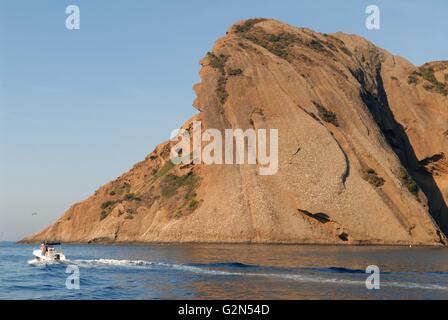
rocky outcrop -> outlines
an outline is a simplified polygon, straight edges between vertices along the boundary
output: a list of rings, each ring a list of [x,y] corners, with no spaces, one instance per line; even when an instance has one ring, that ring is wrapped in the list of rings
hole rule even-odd
[[[446,156],[448,152],[448,62],[434,62],[418,67],[375,46],[361,37],[341,33],[325,34],[294,27],[274,20],[252,19],[234,24],[201,62],[201,82],[193,87],[197,95],[194,105],[200,112],[182,127],[191,131],[193,120],[201,120],[204,129],[249,128],[274,128],[279,130],[279,167],[277,175],[260,176],[257,165],[206,165],[193,163],[174,165],[169,161],[170,142],[162,143],[148,157],[122,176],[100,188],[94,195],[70,208],[60,219],[46,229],[23,240],[29,242],[48,239],[66,242],[220,242],[419,245],[440,245],[446,242],[444,234],[448,232],[448,173]]]

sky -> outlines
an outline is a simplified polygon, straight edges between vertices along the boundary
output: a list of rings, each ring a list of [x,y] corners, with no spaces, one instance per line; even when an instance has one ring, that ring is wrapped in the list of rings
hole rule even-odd
[[[423,1],[401,0],[388,1],[362,0],[327,1],[273,0],[163,0],[155,1],[57,0],[0,0],[0,240],[18,240],[45,227],[59,217],[71,204],[81,201],[105,183],[118,177],[151,152],[156,145],[168,139],[171,132],[197,112],[191,105],[195,97],[191,87],[199,81],[199,61],[232,24],[239,20],[254,17],[274,18],[299,27],[305,27],[328,33],[340,31],[361,35],[394,54],[403,56],[418,66],[430,60],[448,60],[448,0]],[[372,3],[380,8],[380,30],[369,30],[365,27],[366,7]],[[80,10],[80,30],[68,30],[65,26],[67,5],[77,5]]]

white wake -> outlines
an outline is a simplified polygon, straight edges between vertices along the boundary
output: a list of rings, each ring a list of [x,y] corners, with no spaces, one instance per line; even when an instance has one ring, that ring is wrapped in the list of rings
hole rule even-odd
[[[366,281],[332,278],[326,278],[312,275],[300,274],[266,273],[227,271],[195,266],[179,264],[155,262],[140,260],[95,259],[85,260],[68,260],[61,262],[54,262],[60,264],[74,264],[80,267],[90,268],[101,267],[127,267],[147,269],[162,268],[176,270],[185,272],[215,276],[251,277],[278,279],[301,282],[316,283],[324,283],[346,285],[353,285],[364,286]],[[425,284],[406,282],[391,282],[381,281],[381,287],[390,287],[410,289],[439,290],[448,290],[448,287],[434,284]],[[28,261],[28,263],[37,265],[44,264],[48,264],[48,262],[41,262],[36,259]]]

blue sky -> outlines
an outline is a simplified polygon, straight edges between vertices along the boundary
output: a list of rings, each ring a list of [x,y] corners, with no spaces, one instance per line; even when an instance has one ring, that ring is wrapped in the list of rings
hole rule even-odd
[[[197,112],[191,106],[194,96],[191,86],[198,81],[199,61],[215,42],[235,21],[252,17],[266,17],[278,19],[294,25],[329,33],[339,31],[358,34],[367,38],[376,44],[417,64],[432,60],[448,60],[448,44],[446,34],[448,27],[448,2],[443,0],[423,1],[371,1],[348,0],[341,1],[257,0],[195,1],[89,0],[53,1],[0,0],[0,240],[16,240],[51,223],[72,204],[85,198],[104,183],[114,179],[152,151],[155,145],[168,139],[171,131]],[[381,8],[381,30],[371,32],[364,27],[365,7],[374,3]],[[65,28],[65,7],[71,4],[78,5],[81,12],[81,30],[70,31]]]

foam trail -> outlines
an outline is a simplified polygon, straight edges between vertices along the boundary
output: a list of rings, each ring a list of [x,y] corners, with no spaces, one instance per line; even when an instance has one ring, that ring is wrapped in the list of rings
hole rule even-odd
[[[30,261],[29,259],[27,263],[30,265],[36,265],[41,264],[39,260],[37,259],[31,259]]]
[[[37,259],[30,259],[32,260],[28,260],[27,263],[32,266],[40,266],[53,265],[60,264],[65,262],[67,261],[44,261]]]
[[[69,260],[65,261],[66,263],[79,265],[80,266],[84,266],[88,267],[89,266],[93,267],[98,266],[120,266],[124,267],[141,266],[147,266],[155,264],[152,262],[141,260],[127,260],[105,259],[93,259],[91,260]]]
[[[196,270],[201,268],[186,266],[181,266],[177,268],[187,271],[217,275],[239,276],[262,277],[273,278],[312,283],[328,283],[350,285],[358,285],[365,286],[365,281],[343,279],[331,278],[326,278],[302,275],[298,274],[290,274],[268,273],[252,273],[230,272],[215,270]],[[386,282],[382,282],[380,286],[387,287],[395,287],[413,289],[440,290],[448,290],[448,287],[437,285],[427,284],[429,285],[414,283]]]
[[[129,267],[151,268],[158,267],[172,269],[186,272],[216,276],[254,277],[269,278],[273,278],[293,281],[313,283],[322,283],[364,286],[366,281],[332,278],[325,278],[316,276],[301,274],[264,273],[226,271],[188,265],[166,263],[141,260],[128,260],[106,259],[93,259],[91,260],[68,260],[63,263],[70,264],[75,264],[81,267],[99,267],[106,266]],[[413,289],[438,290],[448,290],[448,287],[438,285],[400,282],[387,282],[381,281],[381,287],[391,287]]]

